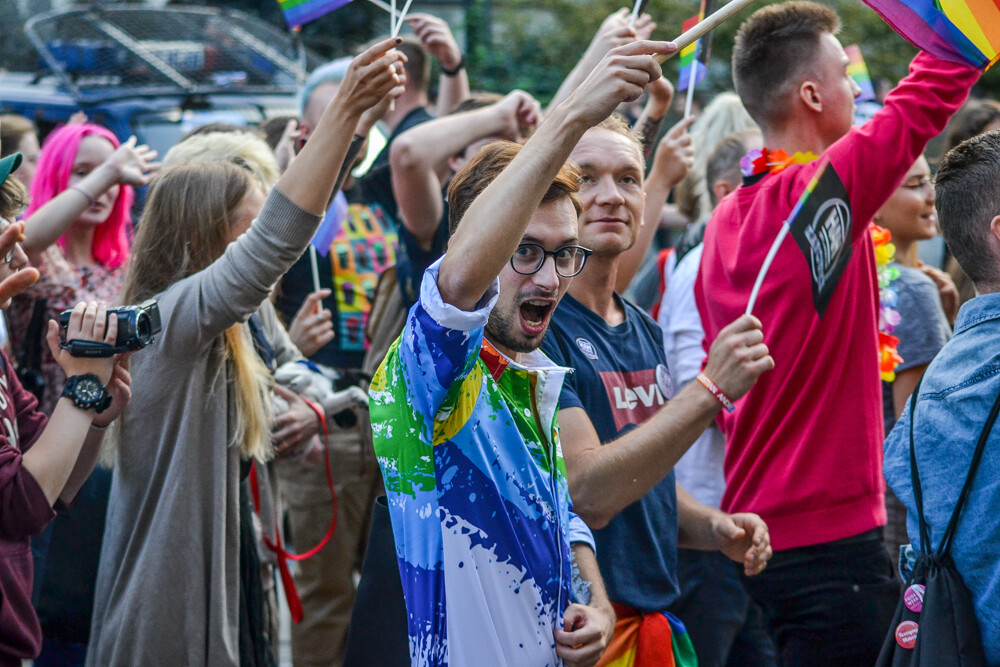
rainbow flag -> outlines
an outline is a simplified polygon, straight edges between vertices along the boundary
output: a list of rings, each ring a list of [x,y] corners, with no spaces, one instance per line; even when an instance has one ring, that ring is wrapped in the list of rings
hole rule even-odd
[[[1000,4],[995,0],[865,0],[866,4],[879,14],[897,33],[919,48],[943,60],[987,69],[1000,58]]]
[[[278,0],[281,9],[289,29],[295,29],[349,3],[352,0]]]
[[[677,91],[682,91],[687,89],[689,85],[697,85],[705,76],[707,69],[700,56],[702,40],[697,41],[685,47],[680,51],[678,64],[679,72]],[[704,17],[704,7],[702,11],[686,20],[682,24],[682,32],[685,32],[697,25]],[[694,67],[694,82],[691,84],[692,67]]]
[[[875,100],[876,98],[872,82],[860,49],[856,44],[843,47],[850,61],[847,68],[847,73],[861,89],[861,94],[855,101]]]

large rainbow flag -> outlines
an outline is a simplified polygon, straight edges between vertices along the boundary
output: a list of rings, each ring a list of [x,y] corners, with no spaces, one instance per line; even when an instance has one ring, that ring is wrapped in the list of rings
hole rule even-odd
[[[1000,58],[1000,3],[996,0],[863,0],[873,9],[898,33],[917,47],[943,60],[987,69]]]
[[[299,27],[349,3],[352,0],[278,0],[288,27],[294,29]]]

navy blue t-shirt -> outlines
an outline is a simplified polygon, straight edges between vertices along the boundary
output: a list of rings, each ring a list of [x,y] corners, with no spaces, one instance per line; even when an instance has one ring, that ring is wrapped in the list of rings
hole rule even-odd
[[[560,408],[582,407],[587,413],[602,443],[616,439],[642,423],[660,409],[672,392],[672,384],[667,368],[660,327],[638,308],[616,295],[625,310],[626,320],[614,328],[567,294],[557,308],[542,346],[543,351],[556,363],[576,370],[566,378],[560,399]],[[598,562],[611,600],[644,611],[662,611],[677,598],[677,541],[678,531],[675,477],[672,471],[641,499],[628,506],[605,527],[594,531]]]

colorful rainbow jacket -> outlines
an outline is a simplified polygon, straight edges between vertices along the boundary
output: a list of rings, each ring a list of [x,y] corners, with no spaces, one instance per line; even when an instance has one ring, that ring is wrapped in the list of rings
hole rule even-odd
[[[484,327],[499,294],[497,281],[485,295],[478,310],[467,313],[443,302],[436,286],[440,260],[426,271],[419,302],[410,310],[402,336],[392,346],[369,387],[375,450],[384,476],[408,617],[412,665],[465,665],[480,664],[526,666],[559,665],[552,634],[571,598],[570,543],[583,542],[593,547],[593,537],[581,519],[572,512],[556,422],[559,394],[567,369],[555,366],[540,352],[531,353],[528,369],[501,356],[483,339]]]

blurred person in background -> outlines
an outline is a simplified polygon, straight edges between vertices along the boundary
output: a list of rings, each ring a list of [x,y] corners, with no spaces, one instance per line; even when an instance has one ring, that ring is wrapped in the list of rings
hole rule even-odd
[[[891,271],[899,275],[885,288],[896,294],[895,315],[882,304],[880,318],[891,318],[891,334],[900,340],[896,350],[903,361],[896,366],[894,381],[882,381],[883,415],[886,436],[890,433],[924,371],[952,335],[951,323],[955,321],[959,308],[959,295],[950,277],[939,269],[923,266],[917,255],[917,242],[935,238],[939,231],[935,206],[934,189],[928,162],[922,155],[911,168],[902,183],[873,218],[875,224],[888,230],[895,248],[895,261],[889,265]],[[885,528],[886,549],[893,564],[899,560],[900,547],[910,542],[906,529],[906,509],[888,487],[886,493],[887,522]],[[927,274],[931,270],[936,279]]]

